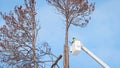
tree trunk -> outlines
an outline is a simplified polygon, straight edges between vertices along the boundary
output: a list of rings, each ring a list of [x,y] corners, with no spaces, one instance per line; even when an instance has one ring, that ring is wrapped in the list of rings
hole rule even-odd
[[[34,68],[38,68],[37,63],[36,51],[36,47],[35,44],[36,46],[35,42],[36,38],[35,33],[35,24],[33,24],[33,28],[32,35],[32,46],[33,56],[34,64]],[[35,22],[35,16],[33,16],[33,22]]]
[[[31,5],[32,9],[31,7],[32,11],[31,14],[32,12],[32,26],[33,24],[32,29],[32,46],[33,56],[34,64],[34,68],[38,68],[37,60],[36,53],[36,43],[35,45],[36,37],[36,28],[35,15],[35,0],[31,0]]]
[[[34,68],[38,68],[37,63],[36,51],[35,44],[35,33],[33,33],[34,37],[33,35],[32,46],[33,51],[32,49],[33,52],[33,56],[34,64]],[[34,31],[33,30],[33,32],[34,32]]]
[[[37,63],[36,51],[36,47],[35,44],[36,46],[35,42],[36,38],[35,33],[35,23],[33,25],[32,38],[32,43],[33,55],[34,64],[34,68],[38,68]],[[33,22],[35,22],[35,17],[34,15],[33,18]]]
[[[64,51],[64,68],[69,68],[69,55],[68,42],[68,18],[66,21],[66,29],[65,38]]]

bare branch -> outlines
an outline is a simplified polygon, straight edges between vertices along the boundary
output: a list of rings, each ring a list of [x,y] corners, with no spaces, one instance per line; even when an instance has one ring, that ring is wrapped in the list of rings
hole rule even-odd
[[[53,68],[56,64],[57,66],[58,61],[62,58],[62,54],[61,56],[60,54],[56,61],[52,64],[51,68]]]

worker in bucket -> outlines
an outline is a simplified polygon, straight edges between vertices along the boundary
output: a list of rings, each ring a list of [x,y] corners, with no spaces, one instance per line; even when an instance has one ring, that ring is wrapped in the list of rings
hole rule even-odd
[[[74,43],[77,39],[74,37],[72,39],[72,43]]]

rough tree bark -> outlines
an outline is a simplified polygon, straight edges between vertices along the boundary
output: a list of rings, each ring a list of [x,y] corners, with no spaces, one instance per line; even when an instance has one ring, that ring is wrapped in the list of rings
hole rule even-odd
[[[69,31],[68,24],[68,16],[66,16],[66,27],[65,38],[64,51],[64,68],[69,68],[69,54],[68,41],[68,29]]]
[[[36,31],[36,27],[35,16],[35,0],[31,0],[31,4],[32,16],[32,44],[33,56],[34,64],[34,68],[38,68],[37,60],[36,53],[36,43],[35,45],[36,39],[36,34],[34,33],[36,33],[35,29]]]

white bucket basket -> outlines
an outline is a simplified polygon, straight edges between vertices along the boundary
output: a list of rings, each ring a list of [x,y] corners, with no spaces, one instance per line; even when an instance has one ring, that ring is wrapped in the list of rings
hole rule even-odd
[[[70,48],[70,52],[74,55],[78,55],[81,50],[82,44],[80,41],[76,40],[71,44]]]

